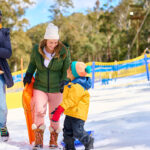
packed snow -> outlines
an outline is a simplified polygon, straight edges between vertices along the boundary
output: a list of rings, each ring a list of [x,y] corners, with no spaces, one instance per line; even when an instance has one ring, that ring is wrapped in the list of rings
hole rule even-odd
[[[145,80],[141,82],[136,82],[136,80],[134,84],[125,84],[126,80],[122,80],[124,81],[119,83],[114,83],[107,85],[100,85],[100,83],[96,83],[94,89],[89,90],[91,96],[91,100],[88,119],[85,125],[85,129],[94,131],[94,135],[95,141],[94,146],[96,150],[150,150],[150,83]],[[0,142],[0,150],[29,150],[33,148],[28,141],[28,136],[24,114],[23,108],[18,109],[13,109],[8,111],[8,121],[7,125],[10,133],[10,138],[8,142]],[[47,127],[44,134],[44,149],[48,149],[49,137],[50,137],[48,128],[49,124],[49,119],[47,114],[45,121]],[[59,136],[59,144],[63,138],[62,131]],[[65,116],[63,115],[61,118],[61,125],[63,128],[63,121]],[[82,145],[81,147],[77,147],[77,149],[83,149]]]

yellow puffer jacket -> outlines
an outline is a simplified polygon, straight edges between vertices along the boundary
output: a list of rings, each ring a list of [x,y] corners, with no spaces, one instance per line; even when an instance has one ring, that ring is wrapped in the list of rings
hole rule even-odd
[[[68,83],[64,88],[63,96],[63,100],[61,104],[59,105],[65,109],[64,114],[69,116],[77,118],[85,121],[86,120],[87,120],[88,113],[89,107],[89,103],[90,95],[88,91],[88,90],[91,86],[91,79],[88,77],[80,77],[78,78],[77,78],[73,81]]]

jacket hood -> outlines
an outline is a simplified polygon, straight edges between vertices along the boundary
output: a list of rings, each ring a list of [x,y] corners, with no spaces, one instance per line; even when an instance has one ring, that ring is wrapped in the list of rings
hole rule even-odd
[[[75,83],[76,83],[80,84],[83,88],[88,90],[89,89],[90,89],[92,84],[91,79],[90,77],[79,77],[70,82]]]

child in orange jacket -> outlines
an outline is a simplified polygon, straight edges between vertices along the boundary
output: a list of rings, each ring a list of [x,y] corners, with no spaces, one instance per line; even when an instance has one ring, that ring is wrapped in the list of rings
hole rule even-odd
[[[76,137],[85,147],[85,150],[89,150],[94,148],[93,147],[94,140],[84,129],[84,125],[87,118],[89,107],[89,102],[90,96],[88,90],[91,86],[91,81],[90,77],[86,77],[87,73],[91,73],[91,68],[90,66],[86,66],[83,62],[78,62],[76,61],[72,62],[68,70],[67,71],[67,77],[72,81],[65,85],[63,95],[63,100],[59,106],[56,109],[51,120],[56,122],[59,120],[61,113],[65,112],[63,113],[66,115],[64,123],[63,133],[65,146],[65,150],[75,150],[74,141]]]

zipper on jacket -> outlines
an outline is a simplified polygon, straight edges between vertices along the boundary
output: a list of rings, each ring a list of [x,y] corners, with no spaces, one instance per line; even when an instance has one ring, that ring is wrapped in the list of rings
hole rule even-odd
[[[48,69],[48,93],[50,88],[49,83],[49,81],[50,77],[49,79],[50,73],[50,69],[52,66],[53,62],[53,58],[52,58],[50,67]]]
[[[48,93],[49,91],[49,68],[48,70]]]

